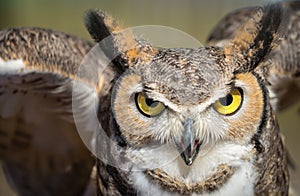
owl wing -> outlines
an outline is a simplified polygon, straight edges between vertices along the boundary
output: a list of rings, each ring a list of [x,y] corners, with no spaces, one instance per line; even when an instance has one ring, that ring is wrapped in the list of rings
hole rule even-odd
[[[77,108],[82,115],[81,124],[86,125],[90,123],[88,118],[84,116],[85,110],[94,104],[97,99],[93,94],[93,85],[83,80],[77,83],[77,88],[73,90],[76,72],[83,58],[92,47],[89,43],[73,36],[58,32],[36,28],[14,28],[0,31],[0,157],[4,171],[9,183],[16,192],[21,195],[78,195],[83,193],[89,180],[94,162],[91,153],[84,144],[80,136],[89,138],[93,132],[88,132],[89,126],[82,126],[81,129],[86,129],[86,136],[79,135],[78,129],[73,116],[72,103],[74,99],[79,106]]]
[[[281,2],[282,6],[285,10],[284,21],[282,25],[282,30],[283,37],[278,44],[269,55],[265,62],[265,64],[269,70],[268,78],[270,85],[268,88],[270,92],[271,104],[275,109],[280,110],[285,108],[299,101],[300,93],[300,19],[300,2],[294,1],[296,2]],[[240,27],[254,14],[256,7],[245,8],[239,9],[230,13],[222,19],[219,22],[208,37],[208,44],[211,45],[223,46],[236,36],[234,35]]]

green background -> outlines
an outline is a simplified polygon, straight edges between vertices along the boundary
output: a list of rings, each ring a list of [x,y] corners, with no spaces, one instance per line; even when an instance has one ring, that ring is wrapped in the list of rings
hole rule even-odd
[[[86,10],[93,8],[97,8],[105,11],[113,16],[120,21],[123,25],[128,27],[142,25],[164,25],[179,29],[193,36],[203,43],[205,43],[205,39],[210,31],[220,18],[230,11],[237,8],[252,5],[261,4],[261,1],[239,0],[228,0],[224,1],[216,0],[203,1],[197,0],[153,0],[149,1],[137,0],[76,0],[0,0],[0,29],[19,26],[35,26],[55,29],[77,35],[87,39],[90,39],[88,34],[83,24],[83,20]],[[300,104],[280,113],[278,117],[282,131],[286,137],[286,143],[290,151],[291,156],[294,160],[296,164],[300,166],[300,155],[298,149],[300,149],[300,144],[298,141],[300,137],[299,131],[300,117],[298,109]],[[9,191],[0,174],[0,195],[6,195]],[[297,172],[290,172],[296,177],[292,180],[295,185],[300,185],[300,178]]]

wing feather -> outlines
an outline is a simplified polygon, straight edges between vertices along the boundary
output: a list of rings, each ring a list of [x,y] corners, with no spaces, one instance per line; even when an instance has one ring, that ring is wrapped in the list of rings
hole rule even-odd
[[[97,101],[97,97],[93,94],[95,86],[80,80],[80,85],[86,87],[73,91],[73,85],[75,81],[75,74],[82,60],[91,48],[91,44],[77,37],[62,33],[38,28],[16,28],[0,31],[0,153],[4,171],[15,191],[21,195],[78,195],[84,192],[89,181],[94,161],[92,155],[83,142],[78,132],[73,116],[72,99],[76,99],[81,105],[83,115],[86,109]],[[82,123],[88,123],[88,118],[83,116]],[[92,134],[87,132],[88,137]]]

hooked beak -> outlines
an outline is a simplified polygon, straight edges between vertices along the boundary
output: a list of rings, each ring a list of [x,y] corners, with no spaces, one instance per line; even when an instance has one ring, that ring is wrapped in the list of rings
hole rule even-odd
[[[192,121],[189,117],[185,122],[184,127],[184,132],[180,143],[176,142],[175,142],[177,149],[185,163],[189,166],[192,165],[193,162],[197,156],[201,145],[203,143],[198,140],[195,140],[195,135],[193,130],[192,129]]]

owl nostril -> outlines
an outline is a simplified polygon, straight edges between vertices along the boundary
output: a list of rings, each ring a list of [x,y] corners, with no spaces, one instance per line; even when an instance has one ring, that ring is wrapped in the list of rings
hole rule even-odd
[[[199,142],[198,138],[196,141],[195,139],[194,148],[196,148],[198,146]]]

